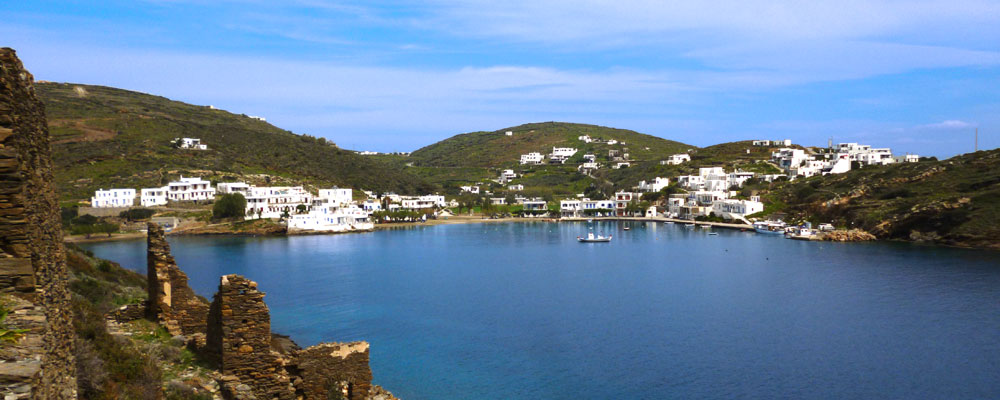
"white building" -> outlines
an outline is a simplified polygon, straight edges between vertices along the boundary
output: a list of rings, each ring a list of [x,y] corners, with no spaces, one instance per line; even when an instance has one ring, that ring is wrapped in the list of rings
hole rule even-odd
[[[317,197],[323,199],[330,199],[334,205],[337,205],[343,207],[353,204],[353,190],[349,188],[342,188],[334,187],[330,189],[319,189]]]
[[[630,203],[637,203],[639,200],[641,195],[640,193],[620,191],[614,194],[614,205],[615,215],[621,217],[626,216],[627,212],[626,209]]]
[[[848,155],[851,161],[856,161],[868,165],[884,165],[894,163],[895,161],[889,148],[873,148],[868,145],[860,145],[857,143],[839,143],[835,150],[839,154],[844,154]]]
[[[582,200],[567,199],[560,201],[560,217],[580,217],[582,210]]]
[[[517,178],[518,175],[511,169],[506,169],[501,172],[499,179],[500,184],[505,184],[510,181]]]
[[[174,202],[181,201],[202,201],[213,200],[217,191],[209,182],[197,177],[191,178],[184,178],[182,175],[178,181],[168,183],[167,199]]]
[[[579,136],[578,139],[579,140],[585,143],[590,143],[594,141],[589,135],[582,135],[584,136]]]
[[[218,193],[222,194],[241,193],[245,198],[251,186],[243,182],[223,182],[217,184],[217,189]]]
[[[480,190],[479,186],[461,186],[460,189],[464,192],[468,192],[474,194],[479,194]]]
[[[513,136],[513,131],[506,131],[505,134],[507,136]]]
[[[898,156],[894,157],[895,161],[895,162],[899,163],[908,162],[919,162],[919,156],[915,154],[905,154],[907,155]]]
[[[201,140],[198,138],[175,138],[174,141],[179,148],[183,149],[202,150],[206,150],[208,149],[207,145],[201,143]]]
[[[788,148],[780,148],[777,152],[773,152],[771,157],[774,162],[787,171],[802,164],[803,162],[812,158],[812,157],[806,154],[804,150]]]
[[[589,174],[599,169],[600,165],[595,162],[588,162],[583,163],[577,167],[578,171],[584,174]]]
[[[521,155],[520,164],[525,165],[537,165],[543,163],[544,157],[541,153],[535,152],[530,153]]]
[[[741,220],[745,220],[746,216],[763,211],[764,207],[762,203],[758,201],[726,199],[722,199],[712,202],[712,211],[716,216],[727,219]]]
[[[791,139],[785,139],[783,140],[755,140],[752,142],[753,146],[791,146],[792,142]]]
[[[140,192],[140,205],[144,207],[162,206],[167,204],[167,194],[169,189],[168,185],[163,187],[155,188],[143,188]]]
[[[490,204],[493,205],[506,205],[506,198],[502,197],[491,197],[490,200]]]
[[[508,186],[508,190],[515,191],[522,191],[525,189],[524,188],[523,184],[516,184],[514,185],[510,185]]]
[[[556,163],[563,164],[579,150],[572,148],[563,148],[553,147],[552,152],[549,157],[550,163]]]
[[[246,198],[247,202],[246,211],[246,215],[251,216],[256,216],[260,218],[280,218],[284,213],[293,214],[297,213],[300,205],[307,207],[312,206],[313,200],[313,196],[301,186],[294,187],[251,187]],[[332,199],[325,199],[324,204],[328,203],[333,206]]]
[[[360,205],[362,209],[370,213],[373,212],[382,210],[382,206],[380,202],[372,199],[367,199]]]
[[[524,211],[546,211],[548,210],[547,206],[547,202],[541,199],[532,199],[530,200],[525,200],[521,203]]]
[[[401,204],[402,208],[415,210],[446,207],[447,205],[444,195],[425,195],[423,196],[402,197],[400,205]]]
[[[615,169],[628,168],[631,166],[629,162],[616,162],[612,167],[612,169]]]
[[[91,207],[96,208],[132,207],[135,203],[136,191],[135,189],[111,189],[105,190],[101,189],[96,191],[94,195],[91,199]]]
[[[667,159],[660,162],[661,165],[679,165],[685,162],[689,162],[691,159],[689,154],[684,153],[682,154],[678,154],[670,155]]]
[[[374,225],[370,218],[369,212],[354,205],[343,207],[324,203],[320,205],[316,205],[306,214],[291,214],[287,222],[288,229],[329,232],[343,232],[373,229]]]
[[[638,188],[639,192],[658,192],[669,185],[669,178],[656,177],[650,182],[645,181],[640,181]]]

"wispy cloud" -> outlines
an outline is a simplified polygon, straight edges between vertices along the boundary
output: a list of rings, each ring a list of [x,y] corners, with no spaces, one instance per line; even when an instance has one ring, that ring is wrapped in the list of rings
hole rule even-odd
[[[927,124],[919,126],[917,128],[930,129],[942,129],[947,130],[964,129],[973,128],[978,126],[977,124],[963,121],[959,120],[947,120],[937,123]]]

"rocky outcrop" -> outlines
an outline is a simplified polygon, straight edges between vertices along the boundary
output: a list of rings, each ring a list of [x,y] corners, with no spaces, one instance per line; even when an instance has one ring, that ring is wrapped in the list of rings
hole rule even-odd
[[[76,374],[74,356],[74,335],[70,305],[70,293],[67,286],[68,276],[63,245],[59,209],[53,186],[51,151],[44,107],[35,95],[32,75],[24,69],[14,50],[3,47],[0,51],[0,261],[0,292],[11,294],[31,303],[36,316],[28,319],[33,324],[24,328],[40,336],[40,341],[27,340],[18,344],[31,354],[31,361],[37,362],[37,369],[32,374],[31,397],[43,399],[68,399],[76,397]],[[24,359],[6,360],[5,367],[11,367]],[[10,325],[18,327],[18,318],[12,318]],[[32,314],[26,307],[24,315]]]
[[[153,222],[147,225],[147,265],[148,295],[147,314],[151,319],[160,323],[173,335],[205,334],[209,305],[205,300],[197,296],[188,285],[188,277],[180,270],[171,254],[169,244],[165,241],[163,228]]]
[[[873,235],[865,231],[857,229],[850,230],[842,230],[827,232],[821,238],[826,241],[849,242],[871,241],[878,239]]]

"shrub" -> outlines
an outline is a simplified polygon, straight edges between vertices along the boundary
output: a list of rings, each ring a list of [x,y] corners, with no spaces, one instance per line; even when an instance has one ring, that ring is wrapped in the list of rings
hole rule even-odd
[[[212,214],[213,219],[234,218],[241,220],[243,219],[246,208],[246,200],[242,194],[236,193],[222,195],[214,204]]]
[[[124,211],[119,214],[119,217],[125,219],[129,221],[144,220],[149,219],[154,213],[155,215],[155,210],[143,208],[137,208]]]

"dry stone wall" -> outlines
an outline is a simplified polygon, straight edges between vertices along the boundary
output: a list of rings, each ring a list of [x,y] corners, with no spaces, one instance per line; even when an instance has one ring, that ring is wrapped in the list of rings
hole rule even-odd
[[[350,343],[323,343],[297,352],[289,368],[302,380],[295,386],[304,399],[322,399],[342,397],[349,400],[361,400],[366,399],[371,391],[372,373],[369,364],[369,344],[365,342],[354,342]],[[330,396],[335,394],[340,396]]]
[[[0,293],[13,294],[34,304],[39,313],[33,333],[41,331],[40,346],[37,350],[38,370],[33,376],[31,397],[43,399],[76,399],[76,375],[73,344],[74,336],[70,306],[70,295],[67,285],[68,278],[57,198],[53,189],[51,150],[44,107],[35,95],[32,75],[24,69],[14,50],[0,47],[0,260]],[[27,275],[30,264],[31,276]]]
[[[272,350],[269,311],[263,300],[265,294],[257,289],[257,283],[238,275],[226,275],[221,278],[218,292],[212,302],[208,320],[207,339],[207,352],[214,355],[222,374],[234,376],[243,384],[248,386],[257,398],[266,399],[295,399],[295,392],[281,356]]]
[[[172,335],[185,335],[204,334],[209,307],[207,302],[196,295],[188,285],[188,276],[180,270],[171,254],[169,245],[166,241],[162,227],[150,222],[147,226],[147,265],[148,295],[147,316],[163,325]]]

